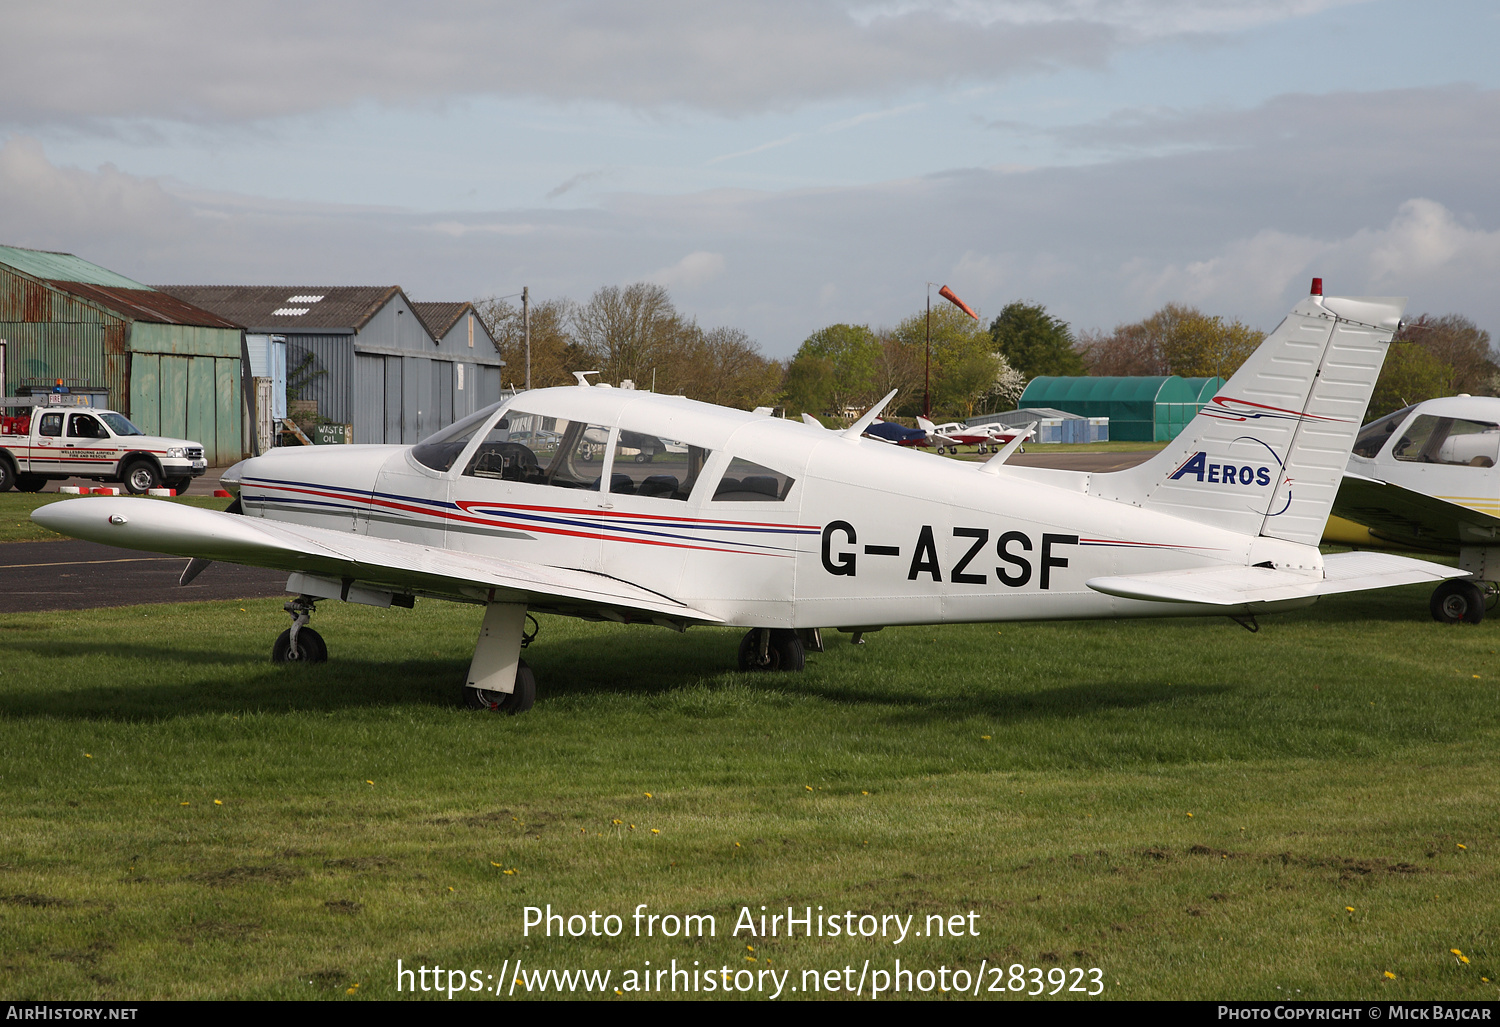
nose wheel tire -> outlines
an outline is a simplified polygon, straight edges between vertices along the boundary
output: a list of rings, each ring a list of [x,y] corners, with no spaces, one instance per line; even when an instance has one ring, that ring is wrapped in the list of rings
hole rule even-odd
[[[286,629],[277,637],[272,650],[272,661],[279,664],[290,663],[302,663],[313,664],[326,662],[328,658],[328,649],[322,637],[314,629],[304,626],[298,630],[297,645],[294,650],[291,643],[291,628]]]
[[[805,651],[802,641],[795,631],[784,629],[750,629],[742,639],[738,651],[738,666],[741,671],[802,671],[805,666]]]
[[[1473,581],[1462,579],[1450,579],[1437,587],[1433,593],[1430,602],[1430,611],[1433,618],[1441,623],[1453,624],[1462,623],[1479,624],[1484,616],[1484,594]]]
[[[536,685],[534,673],[525,660],[520,660],[517,670],[514,691],[509,693],[464,687],[464,703],[469,708],[513,715],[525,712],[533,706],[536,695]]]

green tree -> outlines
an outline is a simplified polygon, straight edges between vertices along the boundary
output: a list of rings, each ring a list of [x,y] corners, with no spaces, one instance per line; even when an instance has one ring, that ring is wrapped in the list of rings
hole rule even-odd
[[[1450,368],[1451,374],[1445,388],[1436,395],[1450,395],[1462,392],[1473,394],[1488,394],[1492,392],[1491,381],[1498,371],[1489,333],[1480,329],[1468,318],[1453,313],[1437,317],[1425,313],[1405,325],[1395,340],[1419,345],[1433,357]]]
[[[955,307],[944,304],[931,310],[931,393],[933,410],[968,416],[992,385],[999,371],[992,341],[979,323]],[[905,318],[889,334],[913,366],[915,381],[911,396],[900,408],[915,413],[921,413],[923,385],[926,374],[926,348],[928,333],[928,316],[925,310]]]
[[[567,328],[573,305],[570,300],[559,298],[533,304],[530,310],[532,386],[538,388],[574,384],[572,371],[594,369],[591,356],[580,348]],[[526,354],[525,333],[521,308],[505,300],[491,297],[475,301],[476,312],[487,328],[506,364],[504,375],[506,382],[516,388],[524,388],[526,380]]]
[[[1264,339],[1264,333],[1249,327],[1237,320],[1229,321],[1180,304],[1169,303],[1140,322],[1117,325],[1111,334],[1085,335],[1080,348],[1089,374],[1101,376],[1147,376],[1177,374],[1186,377],[1230,377]]]
[[[838,413],[847,407],[863,406],[874,399],[881,353],[879,341],[867,325],[840,324],[825,326],[810,335],[799,348],[793,360],[814,359],[827,362],[832,374],[822,378],[822,391],[818,398],[824,406],[810,413]]]
[[[1366,423],[1406,406],[1429,399],[1450,394],[1449,386],[1454,376],[1453,368],[1433,355],[1427,348],[1418,343],[1404,342],[1390,345],[1367,411]]]
[[[1070,376],[1085,374],[1084,362],[1074,347],[1074,337],[1067,323],[1047,313],[1044,306],[1017,301],[1007,305],[990,325],[989,331],[996,347],[1013,368],[1030,378],[1044,375]]]
[[[832,360],[814,355],[801,355],[793,358],[787,368],[783,381],[782,402],[788,413],[810,413],[816,416],[835,410],[832,398],[835,390],[835,370]]]

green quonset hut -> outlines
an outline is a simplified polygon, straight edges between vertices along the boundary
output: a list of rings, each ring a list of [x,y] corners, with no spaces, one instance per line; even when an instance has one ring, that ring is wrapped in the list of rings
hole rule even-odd
[[[201,441],[210,464],[231,463],[242,455],[241,357],[243,329],[234,322],[69,254],[0,246],[0,389],[12,397],[27,388],[45,391],[60,377],[73,390],[107,393],[107,405],[124,413],[145,432]]]
[[[1168,441],[1176,436],[1196,414],[1217,392],[1224,382],[1221,378],[1187,378],[1172,375],[1155,377],[1037,377],[1028,384],[1018,403],[1019,408],[1051,407],[1084,417],[1109,417],[1109,436],[1112,441]]]

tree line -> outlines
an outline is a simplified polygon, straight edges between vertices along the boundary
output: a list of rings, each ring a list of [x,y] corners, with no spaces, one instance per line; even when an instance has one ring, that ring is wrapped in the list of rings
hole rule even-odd
[[[947,304],[934,307],[929,315],[921,310],[891,326],[837,323],[815,330],[785,363],[767,358],[746,332],[728,327],[705,329],[675,308],[665,287],[650,283],[600,288],[585,304],[558,297],[531,306],[532,387],[574,384],[573,370],[596,369],[607,383],[631,379],[640,387],[733,407],[780,406],[791,417],[807,411],[832,423],[896,390],[887,412],[910,417],[921,412],[928,389],[935,419],[960,418],[1015,408],[1028,381],[1041,375],[1230,377],[1267,335],[1237,320],[1172,302],[1139,321],[1078,333],[1038,303],[1010,302],[988,325]],[[1458,393],[1500,395],[1500,372],[1489,334],[1463,315],[1422,315],[1402,326],[1391,346],[1369,409],[1369,420],[1423,399]],[[507,299],[488,298],[474,304],[507,361],[507,380],[524,386],[525,350],[521,308]]]

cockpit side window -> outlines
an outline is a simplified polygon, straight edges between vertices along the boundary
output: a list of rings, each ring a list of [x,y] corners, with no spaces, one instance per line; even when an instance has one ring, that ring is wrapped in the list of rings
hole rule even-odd
[[[1494,467],[1500,460],[1500,425],[1457,418],[1419,415],[1392,448],[1395,456],[1400,461],[1481,467]]]
[[[558,418],[553,418],[512,408],[496,423],[476,450],[465,469],[464,475],[580,489],[597,489],[611,428]]]
[[[713,501],[780,501],[786,499],[795,480],[773,469],[742,458],[734,458],[717,486],[713,497]]]

